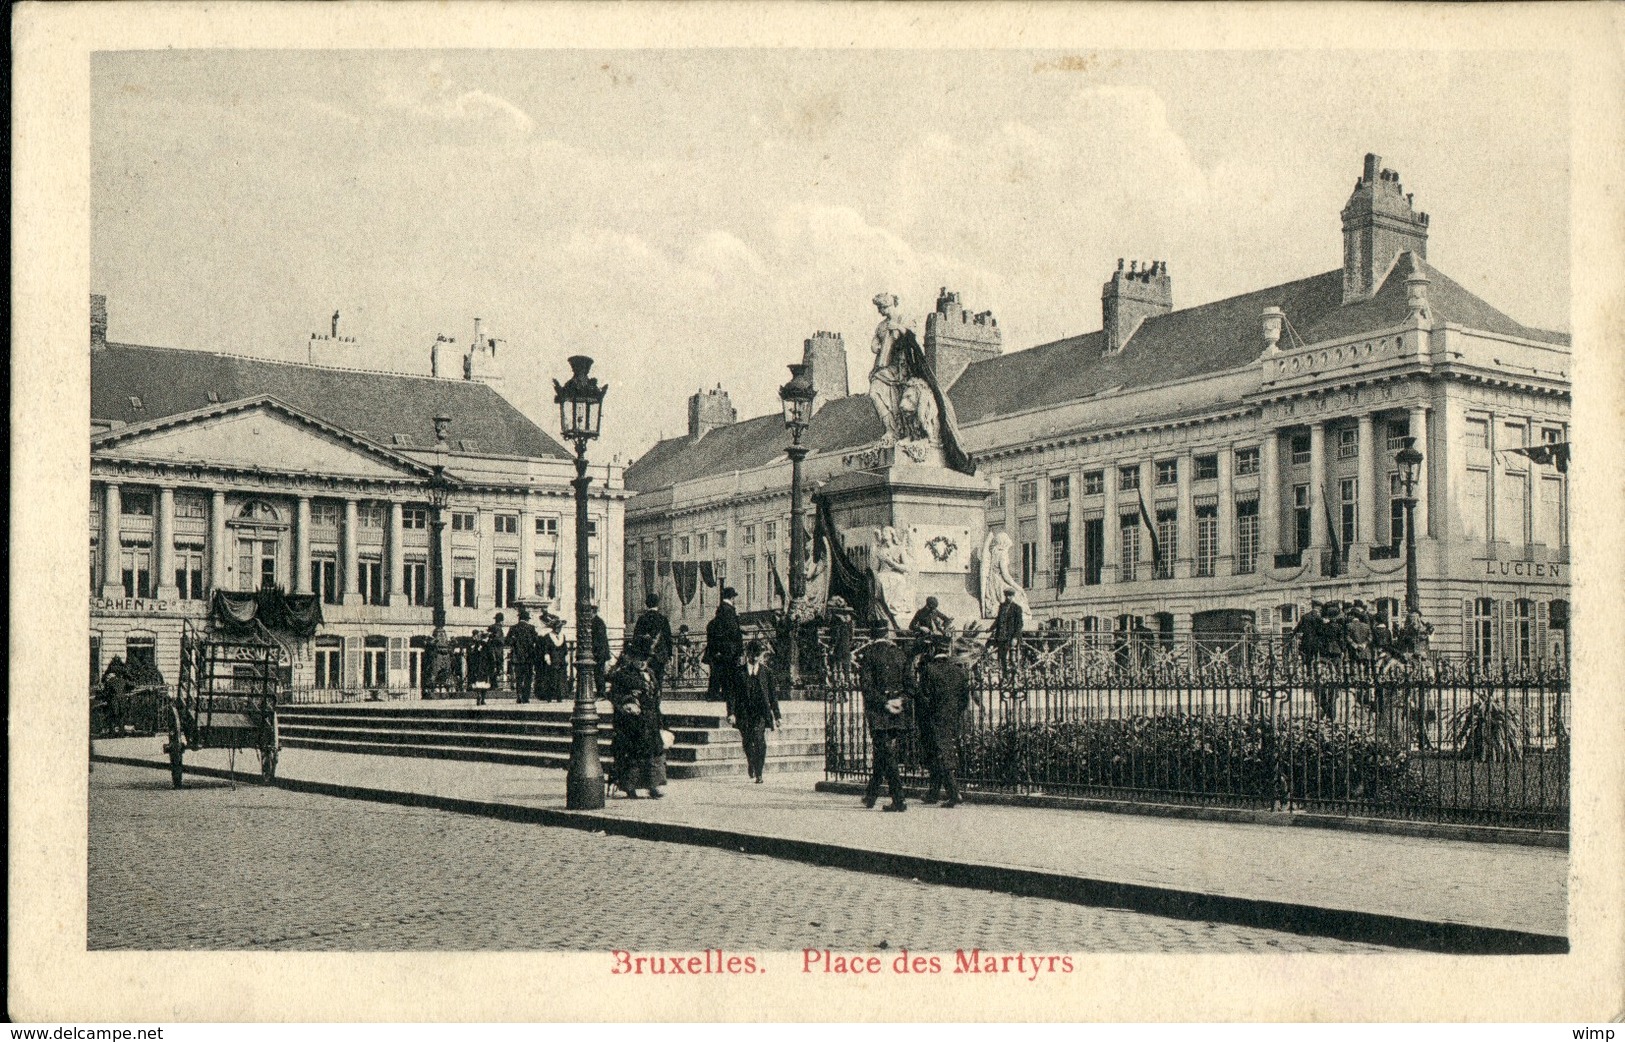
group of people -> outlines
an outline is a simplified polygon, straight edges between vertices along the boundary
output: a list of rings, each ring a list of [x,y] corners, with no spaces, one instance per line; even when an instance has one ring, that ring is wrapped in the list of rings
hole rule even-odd
[[[540,630],[532,623],[529,609],[520,608],[517,622],[507,627],[505,614],[499,611],[490,626],[435,650],[435,654],[446,654],[450,667],[444,674],[434,669],[425,672],[426,683],[449,682],[461,690],[474,692],[478,704],[483,705],[490,691],[510,685],[519,702],[572,700],[570,683],[571,643],[565,636],[565,619],[544,611]],[[592,649],[592,677],[598,697],[604,696],[606,668],[611,657],[607,628],[592,606],[588,610]]]
[[[912,619],[908,634],[893,641],[885,623],[874,625],[874,641],[860,654],[859,675],[872,751],[872,772],[862,801],[866,808],[875,807],[883,781],[891,800],[884,810],[898,813],[907,809],[899,766],[902,745],[911,730],[917,727],[921,750],[930,775],[923,803],[936,803],[941,798],[944,810],[954,808],[963,800],[958,781],[959,741],[963,718],[974,698],[967,668],[953,660],[951,620],[941,612],[935,598],[929,598]]]
[[[1387,660],[1410,662],[1426,654],[1428,640],[1434,629],[1418,613],[1410,612],[1402,623],[1396,624],[1390,618],[1385,604],[1373,614],[1362,600],[1356,599],[1349,603],[1314,600],[1293,629],[1290,639],[1306,666],[1321,662],[1335,665],[1345,662],[1368,670]]]
[[[766,731],[775,729],[781,719],[775,671],[770,666],[774,654],[771,645],[758,638],[746,641],[735,604],[737,590],[725,586],[715,615],[708,624],[701,661],[710,668],[708,698],[725,702],[729,723],[739,731],[746,755],[749,776],[756,784],[763,781],[766,756]]]

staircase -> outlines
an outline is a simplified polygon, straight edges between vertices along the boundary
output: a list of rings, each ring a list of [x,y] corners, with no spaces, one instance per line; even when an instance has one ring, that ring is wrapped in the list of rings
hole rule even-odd
[[[564,769],[568,764],[571,741],[569,703],[474,705],[471,701],[378,704],[361,702],[331,705],[288,705],[277,708],[282,747],[341,752],[478,761]],[[674,779],[746,774],[746,761],[737,730],[727,724],[725,709],[719,702],[667,701],[663,707],[664,728],[676,735],[676,743],[667,750],[667,774]],[[817,702],[782,702],[782,725],[769,735],[765,771],[821,771],[824,766],[824,705]],[[607,714],[601,711],[599,749],[606,771],[609,767],[612,728]]]

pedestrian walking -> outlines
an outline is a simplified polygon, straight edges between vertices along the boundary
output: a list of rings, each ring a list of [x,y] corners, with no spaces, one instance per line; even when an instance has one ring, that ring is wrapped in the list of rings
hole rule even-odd
[[[659,694],[647,664],[648,650],[644,641],[634,641],[611,676],[609,697],[613,705],[613,734],[611,750],[616,784],[628,798],[638,798],[638,789],[645,789],[651,798],[662,798],[660,786],[666,783]]]
[[[771,648],[763,641],[754,638],[747,647],[745,676],[737,694],[727,702],[728,722],[739,730],[745,750],[749,776],[757,783],[763,783],[766,751],[766,730],[774,729],[781,719],[775,676],[767,664],[771,657]]]
[[[492,691],[498,690],[502,685],[505,672],[506,629],[504,625],[505,615],[501,612],[497,612],[492,623],[488,628],[486,635],[487,673]]]
[[[602,701],[606,696],[606,680],[611,654],[606,624],[598,614],[596,604],[588,604],[587,609],[591,639],[592,675],[597,698]]]
[[[536,666],[535,659],[539,646],[539,636],[531,623],[528,610],[521,607],[516,624],[509,630],[506,640],[511,656],[510,666],[517,694],[518,704],[525,704],[530,701],[533,691]]]
[[[875,641],[865,649],[860,658],[860,674],[866,721],[869,729],[873,756],[872,772],[863,799],[866,809],[875,806],[883,778],[892,801],[884,810],[899,812],[907,810],[898,763],[901,743],[909,728],[906,683],[908,660],[904,651],[889,639],[885,623],[875,625]]]
[[[648,662],[658,688],[663,694],[665,674],[674,653],[672,630],[668,619],[660,610],[660,599],[658,594],[651,593],[646,596],[646,608],[637,618],[632,635],[634,640],[647,639],[650,650]]]
[[[745,652],[743,633],[734,603],[737,594],[733,587],[725,587],[715,614],[707,627],[706,644],[701,660],[710,666],[709,698],[726,702],[737,697]]]

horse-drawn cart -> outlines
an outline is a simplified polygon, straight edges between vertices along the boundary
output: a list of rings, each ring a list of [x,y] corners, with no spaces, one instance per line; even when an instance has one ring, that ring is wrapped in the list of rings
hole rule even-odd
[[[167,751],[174,787],[182,787],[184,750],[229,749],[234,770],[236,749],[253,749],[259,753],[261,773],[266,782],[274,778],[280,745],[276,706],[283,684],[281,646],[272,641],[253,639],[230,639],[200,633],[187,624],[182,634],[180,679],[169,713]]]

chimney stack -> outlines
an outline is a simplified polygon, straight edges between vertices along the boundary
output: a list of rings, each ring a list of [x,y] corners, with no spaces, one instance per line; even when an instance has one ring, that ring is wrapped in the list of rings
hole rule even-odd
[[[1124,271],[1124,260],[1120,257],[1117,269],[1102,287],[1102,312],[1105,341],[1104,355],[1111,356],[1120,353],[1146,319],[1170,313],[1172,309],[1171,283],[1164,261],[1132,262],[1128,270]]]
[[[939,385],[944,391],[948,390],[970,364],[997,356],[1002,352],[1002,335],[991,310],[972,314],[961,306],[959,293],[941,287],[934,313],[926,315],[924,353]]]
[[[91,350],[94,352],[105,348],[107,344],[107,299],[105,295],[97,294],[90,294],[90,332]]]
[[[690,397],[688,403],[688,433],[691,438],[699,439],[712,430],[730,425],[737,421],[737,413],[727,393],[719,384],[714,390],[700,390]]]
[[[846,350],[842,334],[819,330],[813,337],[805,340],[803,362],[816,391],[814,411],[831,401],[847,397],[850,392]]]
[[[1381,167],[1381,156],[1366,154],[1362,174],[1341,214],[1344,244],[1343,304],[1366,299],[1378,290],[1397,257],[1403,252],[1410,251],[1425,260],[1429,216],[1414,209],[1412,197],[1404,192],[1398,173]]]

